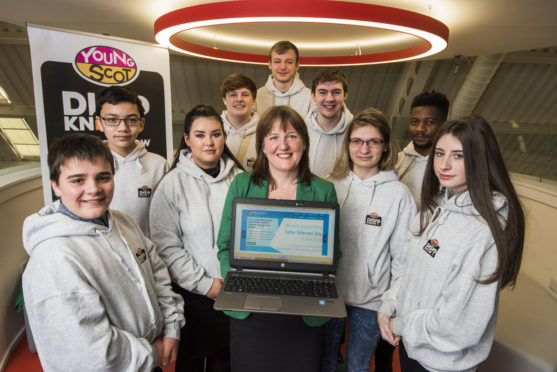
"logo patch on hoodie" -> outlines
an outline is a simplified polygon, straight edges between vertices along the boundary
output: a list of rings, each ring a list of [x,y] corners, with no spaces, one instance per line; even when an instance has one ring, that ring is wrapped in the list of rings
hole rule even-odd
[[[428,241],[423,248],[425,252],[429,254],[430,256],[435,257],[436,254],[440,247],[438,241],[435,239],[428,240]]]
[[[146,253],[144,249],[140,248],[138,248],[136,254],[136,256],[140,264],[142,264],[146,259]]]
[[[152,190],[149,186],[145,185],[144,185],[140,188],[138,188],[138,197],[141,198],[150,198],[152,194]]]
[[[381,217],[376,213],[372,213],[368,215],[367,215],[365,219],[365,223],[369,225],[376,226],[381,226],[382,221],[382,217]]]

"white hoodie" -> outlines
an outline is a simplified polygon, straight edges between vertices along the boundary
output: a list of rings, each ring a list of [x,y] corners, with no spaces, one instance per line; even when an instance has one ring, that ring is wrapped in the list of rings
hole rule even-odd
[[[305,86],[298,73],[296,73],[292,84],[288,91],[282,93],[274,85],[272,75],[269,75],[266,84],[257,90],[257,99],[256,108],[257,112],[260,116],[264,113],[266,109],[272,106],[285,105],[290,107],[298,112],[302,118],[305,118],[312,106],[311,94],[311,90]]]
[[[172,281],[189,291],[204,295],[210,290],[214,278],[221,278],[219,262],[217,258],[218,249],[216,241],[228,188],[234,176],[241,172],[232,160],[227,157],[220,159],[220,171],[217,177],[213,178],[196,165],[189,150],[182,150],[176,167],[167,174],[159,184],[152,201],[150,212],[150,226],[152,239],[156,244],[159,255],[168,267]]]
[[[121,210],[135,218],[136,221],[146,236],[149,236],[149,209],[153,193],[157,185],[169,168],[167,161],[162,156],[147,151],[144,144],[140,141],[136,141],[136,147],[128,156],[123,157],[116,153],[112,152],[115,162],[115,171],[114,180],[115,186],[114,195],[109,208],[116,210]]]
[[[421,192],[423,180],[429,156],[423,156],[415,150],[413,142],[410,142],[398,155],[398,160],[395,169],[401,182],[402,182],[410,189],[419,210],[421,202]]]
[[[416,213],[415,204],[407,187],[399,182],[394,171],[382,171],[363,181],[351,171],[346,178],[340,180],[329,179],[334,183],[341,209],[340,219],[341,223],[340,230],[343,253],[337,273],[337,284],[346,304],[378,311],[383,293],[400,278],[406,258],[406,250],[411,237],[408,229],[409,223]]]
[[[498,282],[480,285],[477,280],[486,279],[497,268],[497,250],[490,230],[484,219],[479,216],[467,192],[444,200],[434,213],[437,217],[429,223],[422,236],[413,236],[408,252],[407,263],[402,277],[398,284],[385,293],[380,311],[389,316],[396,316],[392,326],[396,335],[401,335],[409,356],[431,371],[474,371],[477,365],[487,358],[491,347],[495,330],[499,288]],[[507,218],[507,200],[500,194],[494,192],[492,201],[501,221]],[[419,224],[416,220],[415,232]]]
[[[257,155],[255,145],[256,141],[256,137],[255,133],[259,119],[259,115],[253,111],[250,121],[244,125],[239,129],[235,129],[228,121],[226,115],[228,111],[224,110],[221,115],[224,125],[225,132],[227,136],[226,140],[226,144],[232,153],[247,171],[251,171],[252,169]],[[243,146],[244,141],[250,141],[242,159],[238,158],[239,153]]]
[[[309,134],[310,140],[309,154],[310,166],[311,172],[320,177],[324,177],[331,173],[334,167],[335,162],[342,152],[342,146],[346,129],[353,117],[352,113],[348,109],[345,104],[342,115],[336,126],[330,132],[325,132],[316,119],[318,112],[317,107],[310,112],[305,119]]]
[[[58,201],[48,205],[25,220],[23,227],[23,244],[30,257],[23,276],[23,288],[26,308],[42,366],[47,371],[151,371],[157,365],[157,352],[151,344],[159,337],[179,338],[180,330],[184,323],[182,298],[171,290],[169,276],[165,265],[160,259],[152,242],[145,237],[133,219],[121,212],[109,210],[109,228],[90,222],[79,221],[58,212],[59,205]]]

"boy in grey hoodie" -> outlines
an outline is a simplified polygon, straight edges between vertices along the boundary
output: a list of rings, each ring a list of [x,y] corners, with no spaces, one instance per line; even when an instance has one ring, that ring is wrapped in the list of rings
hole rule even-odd
[[[346,129],[353,116],[344,103],[348,94],[348,84],[345,74],[335,69],[324,69],[317,73],[312,83],[311,96],[316,107],[308,113],[305,119],[310,138],[309,156],[310,160],[310,168],[314,174],[323,178],[332,172],[336,161],[342,153],[342,145]]]
[[[137,140],[138,135],[143,131],[145,123],[145,110],[140,100],[135,92],[121,86],[111,86],[100,91],[97,96],[96,107],[96,125],[106,136],[108,145],[114,156],[116,173],[114,177],[115,187],[114,197],[110,208],[120,210],[134,217],[144,234],[149,237],[149,209],[153,193],[157,185],[169,168],[167,161],[162,156],[148,151],[143,143]]]
[[[245,75],[237,73],[233,73],[224,80],[221,86],[221,92],[226,109],[222,111],[221,118],[223,122],[226,135],[226,144],[232,153],[247,171],[251,171],[256,160],[255,137],[255,133],[259,119],[259,115],[253,111],[257,93],[256,86],[253,80]]]
[[[297,47],[292,43],[288,41],[279,41],[272,46],[269,57],[269,68],[272,72],[264,86],[258,89],[257,94],[258,99],[257,104],[257,112],[260,116],[264,113],[266,109],[272,106],[285,105],[290,107],[298,112],[303,119],[310,111],[312,103],[309,90],[298,76],[299,64],[299,53]]]
[[[168,271],[156,252],[155,245],[144,236],[136,222],[126,214],[108,209],[114,190],[112,154],[99,138],[91,135],[74,134],[61,138],[51,146],[48,157],[52,187],[59,199],[25,220],[23,228],[23,241],[30,258],[23,275],[23,288],[26,307],[41,363],[45,371],[152,371],[155,366],[166,367],[176,358],[180,329],[184,323],[182,299],[171,290]]]

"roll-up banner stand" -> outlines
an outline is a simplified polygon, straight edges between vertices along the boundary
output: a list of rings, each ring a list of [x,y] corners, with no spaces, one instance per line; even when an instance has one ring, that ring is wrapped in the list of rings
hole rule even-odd
[[[35,102],[40,150],[42,177],[45,205],[54,199],[51,190],[47,160],[48,147],[54,139],[75,132],[85,132],[97,135],[104,139],[104,135],[95,125],[94,114],[96,110],[95,99],[96,93],[105,87],[113,85],[124,86],[137,92],[145,109],[145,129],[138,135],[138,140],[144,143],[148,151],[159,154],[171,162],[172,158],[172,134],[170,77],[168,49],[159,45],[126,39],[28,24],[27,26],[31,52]]]

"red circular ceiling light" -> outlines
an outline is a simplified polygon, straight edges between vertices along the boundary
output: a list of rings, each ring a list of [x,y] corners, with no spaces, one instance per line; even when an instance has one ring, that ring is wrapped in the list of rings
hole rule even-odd
[[[418,13],[390,7],[362,3],[322,0],[283,0],[279,2],[259,0],[236,0],[203,4],[179,9],[163,15],[155,21],[154,29],[157,42],[179,52],[201,57],[233,62],[263,64],[267,64],[269,60],[267,49],[264,54],[246,53],[201,45],[187,40],[179,36],[181,32],[212,26],[269,22],[289,23],[287,22],[332,24],[365,27],[392,31],[413,36],[420,40],[418,44],[399,49],[367,54],[332,56],[303,56],[303,48],[301,48],[300,64],[307,66],[356,65],[396,62],[427,57],[440,52],[446,48],[449,34],[449,28],[439,20]],[[278,34],[276,39],[270,45],[276,41],[285,39]],[[323,49],[327,49],[327,42],[323,41]]]

